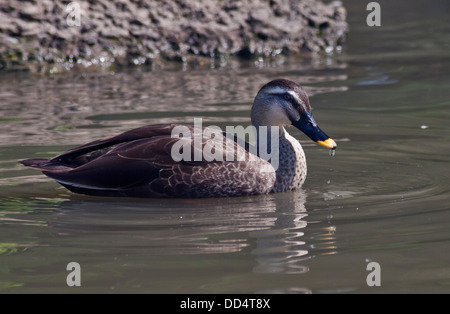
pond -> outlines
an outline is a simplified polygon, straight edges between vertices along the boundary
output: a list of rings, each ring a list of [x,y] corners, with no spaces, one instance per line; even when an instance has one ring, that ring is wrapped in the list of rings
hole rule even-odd
[[[366,3],[345,0],[350,27],[347,43],[340,49],[312,58],[286,57],[242,61],[226,58],[198,66],[183,65],[166,68],[135,68],[113,72],[109,71],[40,76],[19,73],[1,74],[0,83],[0,293],[393,293],[450,293],[450,171],[449,167],[450,71],[450,27],[447,22],[450,6],[449,1],[409,1],[407,7],[398,2],[379,1],[382,12],[380,28],[366,25]],[[77,145],[147,124],[166,123],[193,123],[193,118],[202,117],[204,124],[225,125],[248,125],[251,105],[255,94],[263,84],[280,76],[303,84],[309,95],[315,118],[321,128],[337,142],[338,148],[334,157],[293,128],[288,131],[303,144],[308,164],[308,178],[300,191],[249,197],[202,199],[130,199],[90,197],[72,194],[37,171],[18,164],[19,159],[51,157]],[[81,287],[68,287],[66,266],[75,261],[81,266]],[[377,262],[381,286],[369,284],[373,274],[367,265]]]

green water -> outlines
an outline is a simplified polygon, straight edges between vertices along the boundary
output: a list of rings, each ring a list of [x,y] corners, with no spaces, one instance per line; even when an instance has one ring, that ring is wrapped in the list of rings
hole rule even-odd
[[[343,1],[348,9],[350,32],[343,50],[311,59],[289,58],[244,62],[228,59],[207,64],[203,67],[183,66],[167,69],[134,68],[127,71],[60,75],[40,77],[22,74],[0,75],[0,293],[88,293],[92,292],[161,293],[450,293],[450,201],[449,188],[450,48],[449,3],[445,1],[379,1],[382,11],[381,27],[367,27],[364,1]],[[292,79],[306,87],[319,126],[339,144],[335,158],[294,129],[288,131],[302,142],[308,160],[308,176],[302,191],[263,196],[200,200],[148,200],[91,198],[72,194],[36,171],[22,167],[17,159],[50,157],[77,145],[143,125],[157,123],[192,123],[195,117],[203,117],[203,122],[221,126],[250,124],[249,112],[253,98],[263,84],[277,77]],[[67,287],[68,262],[78,262],[81,267],[81,287]],[[381,286],[368,287],[366,266],[371,260],[380,264]]]

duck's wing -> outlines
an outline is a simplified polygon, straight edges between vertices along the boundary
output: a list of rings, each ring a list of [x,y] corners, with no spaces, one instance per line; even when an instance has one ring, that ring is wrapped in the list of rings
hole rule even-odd
[[[151,125],[128,131],[119,135],[91,142],[65,152],[49,160],[43,159],[32,159],[22,160],[21,163],[27,166],[39,169],[46,175],[67,187],[72,187],[80,189],[90,189],[100,191],[119,191],[142,183],[157,177],[160,167],[156,165],[163,162],[162,158],[167,158],[163,151],[165,145],[169,145],[178,139],[172,139],[170,135],[174,125]],[[132,159],[122,156],[132,150],[142,150],[142,160]],[[151,155],[149,149],[156,152]]]
[[[224,137],[207,138],[201,136],[201,145],[195,145],[194,132],[190,138],[182,138],[172,137],[172,130],[176,125],[164,125],[138,128],[113,137],[89,143],[68,151],[49,160],[34,159],[21,162],[25,165],[40,169],[45,174],[74,192],[93,195],[132,196],[149,197],[149,196],[198,197],[261,194],[270,192],[275,180],[275,174],[268,163],[255,157],[252,159],[248,152],[233,141]],[[184,148],[190,147],[192,158],[185,160],[174,160],[172,149],[177,142],[180,147],[180,141],[184,141]],[[195,160],[195,154],[201,146],[201,160]],[[232,161],[226,161],[230,156],[230,149],[234,149]],[[217,161],[217,156],[222,156],[222,160]],[[240,154],[240,159],[236,158]]]
[[[51,161],[58,162],[73,168],[89,162],[105,154],[109,151],[121,144],[135,142],[133,141],[145,139],[147,140],[162,137],[170,137],[173,129],[177,125],[169,124],[171,125],[164,124],[160,125],[153,125],[145,126],[130,130],[115,136],[102,139],[91,142],[67,151],[51,159]]]

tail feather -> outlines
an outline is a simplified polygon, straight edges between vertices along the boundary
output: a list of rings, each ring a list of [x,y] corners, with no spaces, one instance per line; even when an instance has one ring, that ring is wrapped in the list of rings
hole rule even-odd
[[[45,159],[26,159],[24,160],[18,161],[25,166],[38,169],[44,171],[49,171],[68,170],[72,168],[70,168],[62,165],[58,163],[52,162],[51,160]]]

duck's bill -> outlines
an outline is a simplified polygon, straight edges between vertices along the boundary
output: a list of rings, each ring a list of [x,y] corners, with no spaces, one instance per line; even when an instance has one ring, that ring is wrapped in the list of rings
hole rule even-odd
[[[303,112],[300,119],[297,121],[293,121],[292,125],[299,129],[311,139],[318,144],[333,150],[336,149],[337,145],[333,139],[332,139],[321,130],[316,123],[311,113],[307,112]]]
[[[327,140],[323,141],[316,141],[316,143],[322,146],[326,147],[330,149],[336,149],[337,145],[333,139],[329,138]]]

